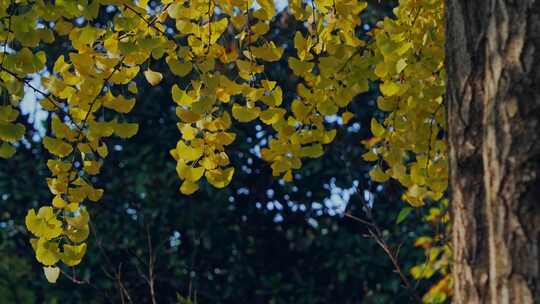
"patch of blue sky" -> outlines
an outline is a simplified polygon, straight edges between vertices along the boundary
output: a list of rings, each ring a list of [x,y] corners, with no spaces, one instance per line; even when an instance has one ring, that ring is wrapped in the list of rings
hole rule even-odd
[[[29,119],[29,123],[33,124],[34,128],[38,131],[34,138],[31,139],[38,142],[45,134],[46,130],[43,123],[48,117],[48,111],[43,110],[39,102],[43,96],[40,96],[38,92],[34,91],[31,87],[25,85],[24,92],[24,96],[20,104],[21,113],[24,115],[28,115]],[[31,86],[43,92],[47,92],[41,83],[41,77],[48,75],[47,71],[44,70],[40,72],[33,74],[29,76],[29,82]]]

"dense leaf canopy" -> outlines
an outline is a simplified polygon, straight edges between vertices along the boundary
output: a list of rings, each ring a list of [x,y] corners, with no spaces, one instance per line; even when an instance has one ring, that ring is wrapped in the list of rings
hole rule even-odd
[[[1,272],[0,293],[15,302],[30,303],[130,302],[187,303],[302,303],[384,303],[408,300],[411,296],[398,275],[391,274],[395,267],[380,244],[366,236],[374,230],[356,217],[368,216],[414,283],[421,279],[440,279],[424,299],[429,302],[445,301],[448,288],[448,249],[444,242],[444,196],[447,178],[442,97],[444,91],[442,1],[402,1],[393,12],[394,3],[351,1],[292,1],[280,12],[273,1],[62,1],[3,1],[1,5],[4,47],[0,75],[5,102],[0,113],[0,156],[11,159],[2,162]],[[414,287],[427,290],[433,282],[428,280]],[[429,204],[431,208],[409,209],[403,201],[417,208]],[[40,267],[30,260],[32,248]],[[53,287],[39,278],[44,275]]]

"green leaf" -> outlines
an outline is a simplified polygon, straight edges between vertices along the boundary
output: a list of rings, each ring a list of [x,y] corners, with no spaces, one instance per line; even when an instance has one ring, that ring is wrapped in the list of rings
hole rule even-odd
[[[406,207],[402,208],[398,215],[396,220],[396,224],[399,224],[405,220],[413,209],[414,208],[409,207]]]

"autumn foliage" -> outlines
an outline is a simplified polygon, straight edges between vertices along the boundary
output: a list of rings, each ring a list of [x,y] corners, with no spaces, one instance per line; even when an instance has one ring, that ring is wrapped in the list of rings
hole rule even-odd
[[[109,152],[107,138],[114,136],[127,139],[137,134],[139,125],[128,116],[138,101],[136,77],[144,77],[151,86],[159,86],[164,77],[175,77],[170,97],[178,118],[178,141],[170,153],[181,181],[180,196],[197,192],[202,182],[217,188],[226,187],[234,177],[235,168],[229,162],[228,147],[236,140],[233,125],[258,120],[274,130],[273,138],[261,150],[261,156],[271,167],[274,176],[290,183],[305,159],[322,157],[326,145],[331,145],[337,131],[325,124],[325,117],[338,117],[345,125],[354,115],[347,109],[355,97],[377,84],[381,93],[376,105],[386,114],[383,119],[373,118],[371,124],[372,138],[362,143],[368,150],[362,158],[375,163],[370,175],[377,183],[395,178],[404,188],[403,200],[415,208],[430,204],[433,211],[428,221],[448,220],[442,201],[447,187],[448,170],[444,137],[445,115],[443,96],[445,88],[443,10],[443,0],[401,0],[392,18],[386,18],[365,35],[360,35],[363,13],[369,4],[356,0],[290,0],[287,11],[304,26],[294,34],[294,56],[284,56],[284,46],[268,40],[276,10],[273,0],[201,0],[181,1],[163,0],[159,2],[111,0],[87,1],[17,1],[1,0],[0,17],[5,25],[0,32],[4,47],[0,67],[0,85],[10,101],[0,108],[0,157],[10,158],[25,131],[23,125],[17,122],[19,103],[27,86],[39,96],[41,107],[52,114],[51,128],[53,136],[43,138],[42,144],[50,152],[48,185],[51,193],[50,204],[28,211],[25,224],[33,236],[30,242],[50,282],[59,276],[57,265],[75,266],[81,262],[86,252],[89,233],[89,208],[106,193],[92,184],[92,177],[99,174]],[[291,72],[300,80],[291,102],[284,102],[284,89],[264,72],[275,61],[286,62]],[[418,246],[439,251],[422,267],[448,274],[449,253],[446,244],[436,245],[438,236],[427,236],[418,240]],[[60,39],[64,48],[53,62],[48,62],[42,48]],[[430,297],[447,294],[450,279],[446,276]],[[27,77],[47,69],[52,68],[41,79],[42,87],[31,83]],[[111,23],[101,24],[95,21],[103,11],[115,13]],[[417,267],[412,275],[421,278],[430,274]]]

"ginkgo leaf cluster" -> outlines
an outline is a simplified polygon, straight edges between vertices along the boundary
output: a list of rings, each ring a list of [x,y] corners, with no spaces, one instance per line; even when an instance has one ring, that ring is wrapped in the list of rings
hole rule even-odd
[[[369,90],[371,83],[377,82],[382,95],[377,101],[378,107],[387,114],[383,120],[371,120],[372,138],[364,142],[367,149],[363,159],[378,162],[370,174],[373,180],[383,182],[390,178],[397,179],[407,190],[402,198],[414,206],[422,206],[427,199],[436,200],[441,198],[447,187],[446,145],[439,135],[445,128],[442,95],[444,91],[442,0],[401,0],[394,17],[383,20],[366,41],[359,38],[363,11],[369,6],[365,0],[290,0],[287,9],[301,26],[294,34],[292,55],[284,57],[286,46],[267,40],[277,10],[273,0],[202,0],[180,1],[166,0],[159,2],[116,0],[81,1],[4,1],[0,3],[0,18],[10,21],[11,29],[0,29],[0,38],[5,45],[16,46],[9,52],[4,47],[0,67],[1,89],[10,97],[9,102],[0,107],[0,157],[11,157],[25,130],[18,121],[18,106],[29,76],[44,69],[47,63],[53,69],[40,80],[46,91],[40,93],[40,106],[51,114],[50,132],[41,142],[50,155],[47,165],[51,173],[47,181],[52,197],[49,205],[27,211],[26,226],[34,237],[31,241],[38,261],[46,266],[45,273],[50,281],[57,281],[57,263],[73,266],[80,263],[86,251],[86,240],[89,234],[89,204],[100,200],[105,192],[91,182],[106,164],[109,137],[128,139],[138,133],[138,123],[131,121],[129,114],[137,105],[138,77],[154,87],[172,83],[170,94],[178,121],[178,141],[170,145],[180,183],[179,191],[187,196],[196,193],[204,183],[223,189],[232,181],[235,172],[228,150],[237,137],[232,128],[233,124],[259,122],[273,132],[268,144],[261,148],[261,157],[268,162],[274,176],[289,182],[306,159],[321,157],[337,135],[337,129],[324,121],[327,116],[339,116],[344,125],[354,118],[348,106],[356,96]],[[276,81],[267,77],[266,69],[273,62],[286,63],[291,74],[298,82],[291,101],[284,101],[284,92]],[[59,39],[65,40],[66,49],[50,63],[41,48]],[[104,7],[113,8],[114,16],[110,23],[103,25],[93,22]],[[166,63],[168,70],[158,70],[156,62]]]
[[[443,199],[448,186],[448,168],[447,149],[444,137],[446,122],[443,97],[445,90],[446,76],[444,66],[444,3],[440,0],[427,0],[423,1],[401,0],[398,7],[394,9],[395,18],[387,18],[380,22],[373,32],[374,43],[369,45],[374,55],[374,72],[377,78],[381,95],[377,101],[378,108],[386,114],[383,120],[372,119],[370,128],[374,137],[363,142],[368,151],[363,156],[364,160],[378,162],[371,171],[370,176],[374,181],[383,182],[391,178],[396,179],[406,190],[401,198],[414,207],[421,207],[429,203],[429,212],[424,221],[437,228],[442,224],[445,228],[441,231],[434,229],[435,233],[421,236],[416,240],[415,245],[424,249],[427,260],[411,269],[411,273],[416,280],[433,277],[437,273],[441,279],[422,297],[425,303],[443,303],[452,293],[452,281],[450,271],[451,250],[448,244],[442,241],[449,228],[447,200]]]

